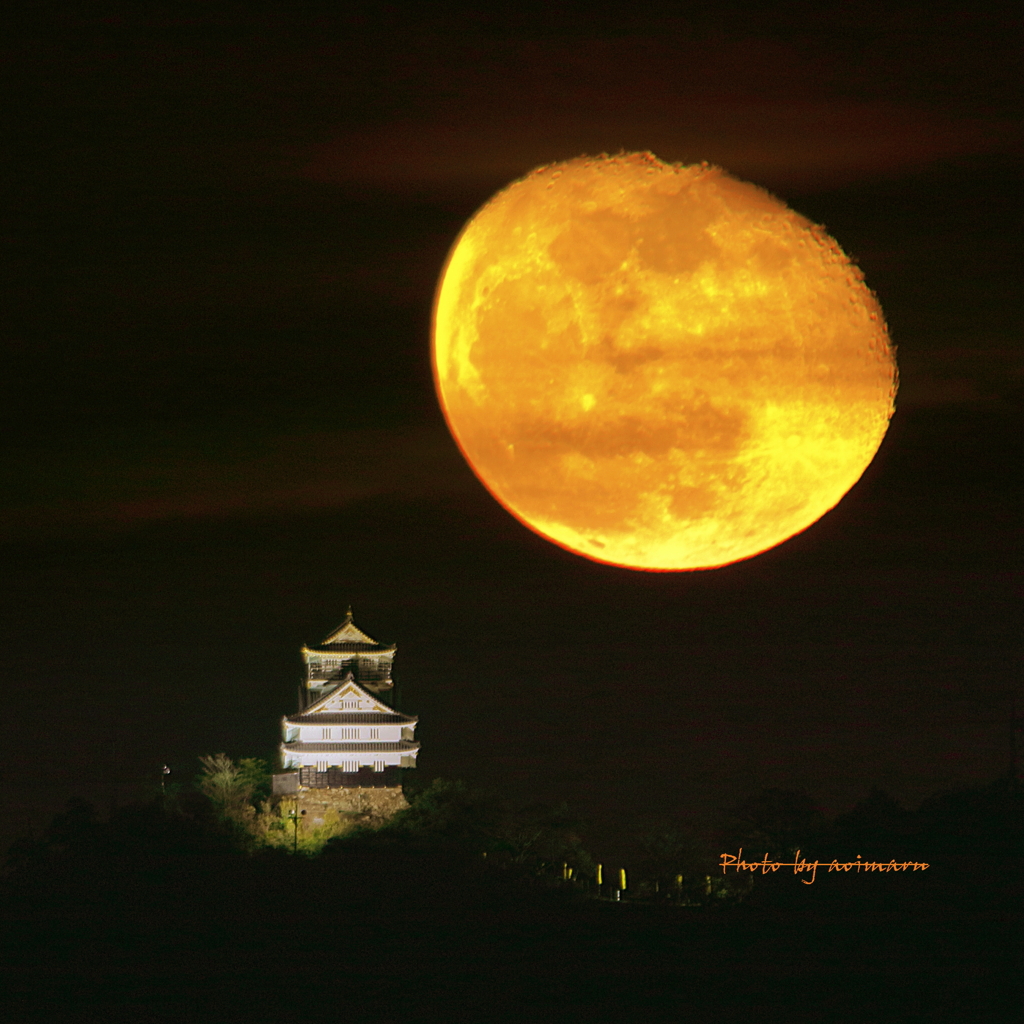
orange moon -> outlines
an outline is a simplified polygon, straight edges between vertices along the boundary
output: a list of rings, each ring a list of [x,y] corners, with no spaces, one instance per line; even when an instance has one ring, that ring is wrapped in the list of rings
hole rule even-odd
[[[669,165],[647,152],[577,159],[537,169],[494,196],[464,227],[448,256],[434,299],[433,357],[436,388],[451,431],[468,462],[494,497],[525,525],[557,544],[596,561],[643,570],[666,571],[714,568],[752,557],[804,530],[837,504],[868,467],[884,436],[895,404],[896,366],[881,310],[859,271],[830,236],[768,193],[708,165]]]

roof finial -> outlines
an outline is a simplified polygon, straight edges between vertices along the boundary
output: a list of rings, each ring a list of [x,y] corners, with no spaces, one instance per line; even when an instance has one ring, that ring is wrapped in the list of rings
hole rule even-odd
[[[347,608],[345,624],[351,624],[353,618],[352,607],[350,603]]]

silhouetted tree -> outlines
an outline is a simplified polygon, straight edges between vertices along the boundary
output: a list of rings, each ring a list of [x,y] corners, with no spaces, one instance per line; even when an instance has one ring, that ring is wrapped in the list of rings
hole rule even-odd
[[[513,864],[527,867],[535,873],[560,871],[564,864],[575,872],[592,873],[593,861],[582,846],[582,823],[564,803],[553,808],[543,804],[533,804],[524,806],[504,805],[490,833],[491,844],[496,853],[506,853]]]
[[[768,788],[733,808],[729,814],[725,831],[727,841],[743,847],[747,853],[761,858],[766,852],[772,859],[788,859],[799,849],[807,850],[823,828],[825,820],[815,801],[805,792],[774,788]]]
[[[413,796],[409,807],[393,817],[386,827],[389,832],[405,834],[419,838],[445,841],[473,845],[484,851],[491,845],[491,838],[502,816],[502,807],[496,797],[482,790],[472,788],[462,781],[435,779],[431,784]]]
[[[983,856],[1024,860],[1024,783],[1008,771],[992,782],[983,786],[940,794],[923,802],[917,813],[917,830],[923,841],[940,856],[977,858]]]
[[[671,821],[663,821],[649,826],[638,836],[637,845],[640,856],[636,874],[664,898],[685,899],[689,902],[698,902],[708,895],[708,877],[716,877],[715,866],[717,860],[707,841],[692,829]]]
[[[592,872],[593,863],[581,843],[582,824],[564,804],[554,808],[539,804],[519,806],[485,790],[471,787],[462,781],[438,779],[410,798],[410,806],[393,817],[379,829],[355,829],[335,842],[367,842],[367,833],[373,833],[375,843],[432,849],[444,849],[477,858],[486,855],[491,863],[514,865],[532,874],[561,874],[563,863],[579,872]]]
[[[836,817],[828,829],[827,845],[836,856],[848,857],[858,855],[889,859],[909,855],[909,847],[915,831],[914,814],[904,808],[888,793],[875,786],[866,798],[858,802],[850,811]]]

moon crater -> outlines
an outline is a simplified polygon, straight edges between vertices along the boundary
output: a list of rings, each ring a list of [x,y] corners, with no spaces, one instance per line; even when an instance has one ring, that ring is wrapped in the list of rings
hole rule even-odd
[[[433,332],[435,380],[450,428],[471,465],[494,496],[524,523],[555,542],[597,560],[643,569],[671,570],[709,568],[753,556],[804,529],[835,505],[862,474],[880,444],[893,409],[896,368],[879,306],[858,271],[824,232],[763,191],[711,167],[666,165],[650,154],[622,154],[541,168],[498,194],[469,221],[451,252],[436,295]]]

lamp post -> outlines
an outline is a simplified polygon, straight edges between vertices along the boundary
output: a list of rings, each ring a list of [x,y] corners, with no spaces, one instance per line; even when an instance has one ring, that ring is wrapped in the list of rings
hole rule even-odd
[[[299,813],[296,806],[296,809],[291,810],[289,815],[293,824],[293,854],[297,852],[297,836],[300,817],[306,815],[306,810],[304,809]]]
[[[164,764],[161,769],[161,793],[163,797],[165,794],[165,787],[166,777],[171,773],[171,769],[168,765]]]

